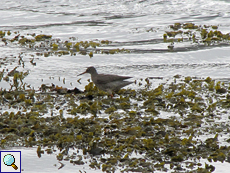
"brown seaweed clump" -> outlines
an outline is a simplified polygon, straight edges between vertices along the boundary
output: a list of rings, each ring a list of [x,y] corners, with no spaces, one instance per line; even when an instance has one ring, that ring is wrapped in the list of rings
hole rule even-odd
[[[1,111],[0,122],[1,148],[18,146],[29,147],[37,146],[37,153],[38,157],[47,157],[44,155],[56,153],[58,161],[69,161],[70,163],[79,165],[86,164],[85,156],[90,157],[89,166],[94,169],[100,169],[105,172],[112,172],[118,170],[122,172],[138,172],[171,171],[184,172],[188,171],[197,172],[211,172],[215,170],[214,166],[210,164],[203,165],[199,162],[200,158],[206,159],[210,162],[212,161],[229,162],[230,148],[222,144],[222,142],[219,136],[229,131],[229,124],[226,120],[220,121],[226,113],[224,113],[230,106],[228,90],[230,85],[213,80],[209,76],[205,79],[199,79],[188,76],[188,77],[175,76],[173,82],[160,85],[151,90],[151,82],[146,78],[146,87],[137,91],[129,89],[123,89],[118,92],[119,96],[112,99],[107,97],[105,93],[101,93],[91,82],[86,86],[84,92],[77,93],[73,92],[68,92],[64,88],[52,85],[51,86],[41,85],[42,90],[38,92],[17,87],[12,87],[11,91],[1,91],[0,96],[1,103],[6,107],[15,108],[16,112]],[[82,150],[82,155],[78,154],[72,155],[68,154],[69,149],[76,150]]]

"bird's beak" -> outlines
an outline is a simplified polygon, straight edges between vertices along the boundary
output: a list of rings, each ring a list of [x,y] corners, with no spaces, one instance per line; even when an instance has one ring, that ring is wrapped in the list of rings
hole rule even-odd
[[[76,76],[78,76],[82,75],[86,73],[86,71],[82,73],[78,75]]]

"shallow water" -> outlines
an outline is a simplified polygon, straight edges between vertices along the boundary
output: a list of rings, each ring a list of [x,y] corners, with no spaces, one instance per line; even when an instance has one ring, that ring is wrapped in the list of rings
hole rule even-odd
[[[88,83],[89,75],[85,75],[81,76],[81,84],[77,82],[78,79],[77,74],[81,73],[89,66],[95,66],[99,73],[108,73],[133,76],[134,80],[150,77],[161,77],[164,79],[152,79],[151,81],[156,86],[178,74],[184,76],[202,77],[205,78],[209,76],[214,79],[229,82],[230,76],[230,50],[228,44],[202,47],[193,44],[189,42],[179,43],[175,43],[175,47],[181,48],[174,52],[169,52],[167,47],[169,44],[162,41],[163,35],[166,31],[170,31],[169,26],[177,22],[184,23],[191,22],[197,25],[217,25],[222,33],[230,33],[230,5],[229,1],[209,0],[211,1],[201,0],[182,1],[180,0],[152,0],[120,1],[105,1],[50,0],[30,0],[32,1],[18,0],[13,1],[7,0],[2,0],[0,10],[0,26],[1,30],[19,31],[22,34],[51,34],[55,39],[67,40],[71,37],[75,37],[77,41],[104,40],[109,40],[114,42],[114,47],[124,48],[132,50],[131,53],[122,53],[110,55],[102,54],[95,54],[92,58],[78,54],[75,56],[65,55],[60,57],[56,56],[43,57],[34,55],[35,66],[30,63],[31,57],[35,52],[22,46],[0,44],[0,59],[7,57],[7,64],[1,65],[0,70],[5,69],[12,70],[15,66],[19,66],[18,70],[26,71],[29,70],[30,74],[24,80],[37,90],[43,83],[47,84],[54,83],[69,88],[78,88],[84,91],[84,86]],[[32,160],[37,160],[36,156],[32,157],[32,150],[24,149],[23,163]],[[23,57],[25,65],[23,68],[18,62],[18,57],[20,52],[24,52]],[[23,168],[25,172],[31,170],[31,164],[23,164]],[[2,80],[0,87],[5,88],[9,88],[8,84]],[[218,163],[215,172],[222,171],[222,163],[218,171]],[[137,85],[129,85],[130,88],[136,89]],[[40,159],[42,165],[47,162]],[[68,165],[71,171],[73,165]]]

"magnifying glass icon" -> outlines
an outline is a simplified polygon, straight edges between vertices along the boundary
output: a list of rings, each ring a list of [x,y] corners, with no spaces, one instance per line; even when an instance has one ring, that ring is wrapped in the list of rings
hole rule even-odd
[[[18,168],[15,164],[15,159],[13,155],[9,154],[8,154],[4,156],[3,160],[4,164],[8,166],[12,166],[16,171]]]

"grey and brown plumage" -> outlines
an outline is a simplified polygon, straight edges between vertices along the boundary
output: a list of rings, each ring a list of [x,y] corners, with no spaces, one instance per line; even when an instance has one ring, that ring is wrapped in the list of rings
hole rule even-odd
[[[124,80],[128,79],[133,78],[128,76],[123,76],[108,74],[98,74],[96,70],[93,66],[86,68],[86,71],[78,75],[78,76],[87,73],[91,74],[91,78],[93,82],[99,89],[108,92],[112,97],[112,93],[113,91],[115,92],[119,90],[123,87],[132,83],[134,82],[126,81]]]

